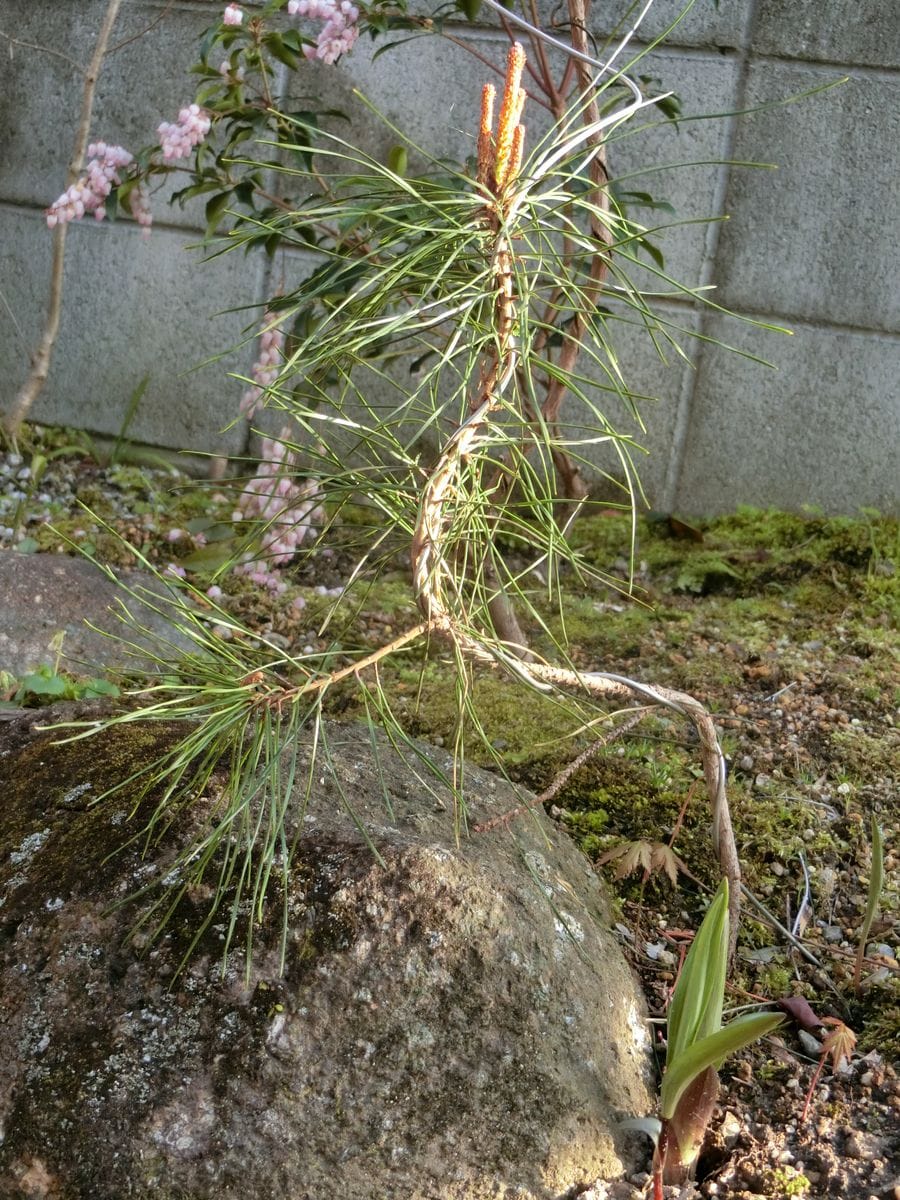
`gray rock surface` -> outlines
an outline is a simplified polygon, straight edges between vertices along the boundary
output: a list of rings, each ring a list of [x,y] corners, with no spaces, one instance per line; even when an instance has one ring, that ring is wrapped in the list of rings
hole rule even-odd
[[[92,711],[84,705],[35,713],[0,727],[0,1099],[0,1196],[79,1200],[188,1197],[192,1200],[551,1200],[581,1181],[618,1176],[629,1157],[616,1120],[649,1110],[647,1037],[639,991],[609,930],[604,894],[588,863],[541,812],[456,840],[451,793],[433,790],[380,738],[377,767],[367,729],[331,726],[332,775],[317,767],[289,885],[290,917],[286,971],[278,975],[279,903],[256,931],[250,972],[238,953],[222,971],[218,917],[180,977],[174,971],[210,897],[197,889],[176,909],[168,932],[139,955],[129,937],[142,900],[110,909],[142,883],[166,876],[174,839],[165,840],[148,863],[139,841],[109,858],[149,811],[146,800],[128,826],[134,796],[125,791],[92,805],[91,799],[175,742],[173,726],[134,724],[66,745],[38,725]],[[473,768],[464,780],[470,823],[504,814],[522,798],[503,782]],[[200,800],[175,823],[174,840],[209,829],[215,797]],[[347,798],[373,838],[380,864],[347,811]],[[303,811],[299,786],[291,812]]]
[[[42,663],[54,663],[56,655],[49,645],[56,634],[64,632],[63,653],[76,669],[83,663],[89,669],[147,669],[147,658],[127,652],[122,643],[98,631],[116,634],[150,648],[152,639],[139,637],[115,615],[124,599],[150,632],[172,641],[174,654],[189,648],[189,640],[178,634],[164,617],[127,598],[93,563],[79,556],[43,554],[26,555],[10,550],[0,552],[0,668],[18,676]],[[135,571],[121,573],[131,586],[145,586],[159,594],[165,589],[147,573]]]

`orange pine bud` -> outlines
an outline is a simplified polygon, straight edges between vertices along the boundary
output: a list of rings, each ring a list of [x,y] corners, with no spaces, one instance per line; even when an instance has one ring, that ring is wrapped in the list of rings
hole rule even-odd
[[[496,92],[494,85],[490,83],[483,85],[482,94],[481,121],[480,132],[486,135],[491,136],[493,128],[493,111]]]
[[[526,91],[520,86],[517,90],[516,100],[513,118],[514,125],[518,125],[521,119],[526,99]]]
[[[524,125],[518,124],[515,130],[512,149],[507,177],[504,181],[504,186],[517,178],[521,168],[523,158],[525,129]]]
[[[478,182],[485,185],[489,182],[493,166],[493,140],[492,135],[494,102],[496,92],[493,84],[485,84],[482,91],[481,123],[479,132],[477,153],[478,157],[477,178]]]
[[[509,165],[515,131],[524,101],[524,94],[520,85],[525,62],[525,53],[521,43],[514,43],[510,48],[508,56],[506,80],[498,124],[495,164],[495,179],[498,189],[503,186],[509,172]]]

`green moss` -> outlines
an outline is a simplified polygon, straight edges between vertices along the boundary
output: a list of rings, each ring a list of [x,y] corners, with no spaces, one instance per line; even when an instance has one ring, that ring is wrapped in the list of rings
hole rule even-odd
[[[609,832],[609,814],[605,809],[599,807],[595,809],[578,812],[563,809],[563,819],[573,839],[586,855],[591,858],[597,857],[606,846],[608,839],[603,836]]]
[[[896,572],[900,566],[900,521],[869,512],[860,520],[799,515],[743,508],[735,514],[700,523],[701,541],[672,536],[668,522],[639,520],[635,561],[646,563],[651,575],[665,573],[674,589],[703,595],[718,591],[737,596],[758,596],[761,589],[797,590],[799,594],[835,605],[841,593],[835,582],[849,586],[873,607],[894,612],[897,601]],[[587,561],[601,568],[630,557],[631,522],[627,517],[596,517],[580,522],[571,539]]]
[[[546,763],[551,773],[576,752],[579,744],[572,739],[586,718],[575,702],[552,698],[517,686],[502,676],[481,672],[472,682],[466,697],[458,690],[453,665],[430,662],[423,668],[409,667],[398,672],[393,681],[386,673],[383,680],[395,711],[411,733],[452,745],[460,729],[472,761],[483,766],[497,765],[498,760],[510,768],[527,764]]]
[[[811,1184],[810,1180],[803,1174],[790,1166],[782,1166],[769,1171],[764,1177],[765,1194],[774,1197],[802,1197],[808,1195]]]
[[[892,986],[893,996],[886,996],[881,989],[874,990],[854,1015],[853,1027],[860,1030],[858,1049],[863,1054],[875,1049],[888,1062],[896,1061],[900,1055],[900,986],[895,979]]]
[[[788,966],[775,963],[769,963],[759,973],[755,987],[755,991],[760,995],[776,999],[792,995],[794,975]]]
[[[876,737],[857,727],[850,726],[833,732],[830,738],[835,760],[851,778],[855,777],[864,782],[872,777],[898,774],[897,764],[900,759],[900,733],[886,728],[882,736]]]
[[[101,863],[120,848],[129,835],[129,827],[122,824],[131,811],[139,790],[139,783],[127,784],[130,777],[158,758],[184,734],[183,726],[154,723],[122,724],[97,736],[63,743],[67,731],[58,730],[36,739],[17,755],[0,760],[0,786],[6,802],[0,807],[0,837],[5,845],[18,845],[35,826],[36,807],[49,834],[59,827],[63,834],[47,838],[47,846],[29,867],[27,886],[16,890],[17,904],[34,895],[41,903],[49,888],[57,895],[89,889]],[[69,720],[64,705],[44,720]],[[124,785],[114,796],[97,803],[108,790]],[[139,817],[135,819],[134,833],[141,828]]]

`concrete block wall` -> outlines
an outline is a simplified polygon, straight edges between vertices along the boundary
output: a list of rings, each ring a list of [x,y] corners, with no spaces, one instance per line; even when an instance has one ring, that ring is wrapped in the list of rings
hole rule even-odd
[[[609,147],[614,175],[650,166],[655,173],[633,184],[671,201],[682,224],[662,239],[668,271],[693,287],[715,287],[714,299],[756,321],[735,323],[704,304],[665,300],[659,311],[679,329],[689,363],[672,353],[663,364],[637,328],[621,325],[616,349],[634,391],[657,398],[643,405],[644,435],[614,398],[609,417],[651,451],[640,472],[653,507],[707,515],[743,503],[854,513],[861,505],[900,511],[900,107],[900,29],[895,0],[800,0],[788,6],[773,0],[699,0],[642,68],[680,95],[687,117],[752,109],[750,114],[648,128]],[[131,222],[77,224],[69,232],[64,315],[50,379],[33,416],[112,435],[119,431],[130,393],[146,375],[150,382],[129,436],[156,445],[236,455],[249,445],[246,426],[234,421],[242,386],[227,371],[247,372],[253,353],[244,333],[272,284],[263,256],[228,255],[200,266],[197,209],[167,208],[157,196],[153,237],[144,242]],[[0,409],[14,397],[40,329],[51,251],[42,211],[61,191],[81,97],[76,63],[87,62],[106,0],[0,0],[4,79],[0,89]],[[365,42],[337,67],[313,67],[293,82],[298,91],[351,114],[353,133],[378,155],[395,139],[352,95],[355,87],[435,154],[468,155],[484,67],[449,40],[419,39],[376,59]],[[188,72],[201,30],[220,17],[224,0],[124,0],[113,43],[125,43],[107,60],[98,86],[92,136],[137,147],[149,142],[160,119],[172,119],[193,85]],[[592,20],[598,35],[613,30],[629,7],[627,0],[595,0]],[[676,0],[657,0],[641,33],[649,41],[668,28],[682,7]],[[488,20],[472,36],[480,53],[499,63],[507,45],[504,33]],[[821,88],[847,75],[849,82],[785,107],[783,99]],[[774,172],[727,164],[777,163]],[[710,338],[728,341],[740,354],[723,352]],[[790,327],[792,336],[770,332],[759,325]],[[616,468],[597,451],[597,470]],[[660,171],[660,166],[685,162],[699,165]],[[145,38],[128,40],[159,18]]]

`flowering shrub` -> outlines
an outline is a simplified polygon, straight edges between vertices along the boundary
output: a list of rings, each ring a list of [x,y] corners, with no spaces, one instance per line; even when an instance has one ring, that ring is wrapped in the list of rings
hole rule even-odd
[[[332,64],[355,44],[361,29],[377,32],[433,27],[431,19],[407,16],[403,5],[380,0],[361,9],[350,0],[271,0],[247,12],[237,3],[225,4],[219,22],[204,33],[196,71],[201,81],[193,101],[181,107],[176,120],[158,124],[158,143],[133,156],[125,149],[97,143],[86,176],[66,192],[47,213],[50,225],[77,219],[92,211],[97,219],[121,206],[148,233],[152,223],[149,188],[150,180],[184,171],[188,182],[173,198],[180,203],[204,197],[208,238],[227,220],[245,247],[261,243],[271,255],[283,242],[325,252],[326,260],[318,272],[323,284],[303,313],[282,304],[265,313],[257,357],[239,405],[241,413],[251,420],[285,366],[283,352],[286,331],[302,339],[353,291],[354,271],[334,270],[342,255],[364,262],[366,242],[376,246],[384,237],[376,207],[359,211],[360,221],[334,222],[334,207],[320,220],[303,212],[305,202],[278,196],[278,161],[255,162],[249,146],[276,143],[308,169],[323,133],[316,112],[281,112],[276,90],[281,66],[300,70],[307,59]],[[300,486],[288,479],[297,462],[287,446],[270,437],[264,445],[267,461],[241,501],[241,520],[254,516],[270,529],[262,548],[263,568],[246,558],[241,568],[267,585],[307,534],[314,484]],[[499,197],[517,178],[523,155],[523,129],[519,121],[526,94],[520,85],[525,52],[517,45],[510,60],[512,73],[502,100],[496,146],[491,129],[495,86],[486,84],[478,146],[478,169],[473,184]],[[570,325],[561,359],[548,381],[542,413],[551,435],[568,373],[586,329],[580,313]],[[610,202],[604,172],[598,164],[582,184],[597,189],[599,214],[592,216],[590,233],[599,247],[610,244],[613,224],[602,217]],[[565,475],[566,494],[578,495],[577,469],[566,463],[565,453],[553,452],[554,463]],[[639,245],[644,231],[620,220],[618,237],[625,243]],[[602,285],[606,269],[602,254],[593,258],[594,285]],[[283,17],[321,24],[314,38]],[[466,17],[474,17],[469,0],[457,0],[457,6]],[[310,385],[316,393],[334,381],[314,377]],[[552,266],[551,275],[565,275],[569,268],[561,259]],[[538,338],[552,342],[552,329],[540,330]],[[330,186],[312,174],[309,178],[327,192]],[[366,353],[374,360],[381,352],[380,343]],[[634,85],[616,85],[614,75],[609,83],[625,93]],[[284,185],[295,189],[297,172]],[[587,42],[575,48],[584,57]],[[298,514],[286,511],[296,502]],[[560,324],[570,321],[563,311]]]
[[[92,213],[97,221],[103,220],[106,215],[105,203],[113,188],[121,184],[120,170],[132,163],[134,157],[120,146],[98,142],[88,146],[89,159],[85,174],[67,189],[47,210],[46,219],[48,227],[53,228],[58,224],[80,219],[86,214]]]
[[[333,3],[329,0],[289,0],[287,12],[291,15],[299,15],[324,21],[325,25],[318,35],[316,47],[304,46],[303,53],[309,59],[318,59],[327,64],[333,64],[343,54],[351,50],[358,37],[358,27],[359,9],[348,0],[343,0],[339,3]]]
[[[310,479],[297,483],[298,460],[287,443],[291,431],[283,428],[280,439],[262,438],[259,472],[244,488],[233,516],[235,522],[254,521],[260,524],[260,546],[257,552],[248,552],[236,568],[237,572],[247,575],[252,581],[277,593],[284,592],[286,585],[275,568],[289,562],[303,542],[313,536],[315,526],[323,523],[324,517],[317,481]]]
[[[275,323],[278,315],[268,310],[263,317],[263,327],[259,337],[259,350],[257,359],[251,370],[251,376],[256,382],[244,392],[240,405],[240,412],[250,420],[254,416],[262,398],[264,389],[271,386],[277,378],[281,364],[281,353],[284,341],[284,335],[280,326]]]

